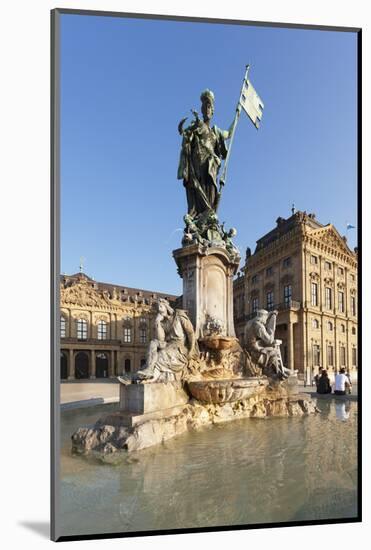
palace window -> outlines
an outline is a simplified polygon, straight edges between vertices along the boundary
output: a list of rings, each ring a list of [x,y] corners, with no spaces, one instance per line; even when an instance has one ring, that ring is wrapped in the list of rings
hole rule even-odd
[[[351,315],[354,316],[356,315],[356,301],[355,296],[351,296]]]
[[[338,267],[338,275],[343,276],[344,273],[344,269],[342,267]]]
[[[266,276],[268,277],[273,275],[273,269],[272,267],[268,267],[266,270]]]
[[[319,366],[320,364],[320,346],[316,344],[314,344],[313,347],[313,365],[315,366]]]
[[[312,282],[311,287],[311,305],[314,306],[318,306],[318,285],[319,284]]]
[[[259,306],[259,301],[258,297],[256,297],[252,299],[252,312],[256,312],[258,310]]]
[[[353,326],[351,330],[352,334],[352,335],[356,335],[356,328],[354,327]]]
[[[77,322],[77,338],[80,340],[86,340],[87,338],[87,321],[84,319],[79,319]]]
[[[327,348],[327,366],[333,366],[334,364],[334,349],[332,345],[328,345]]]
[[[98,321],[97,334],[99,340],[106,340],[107,338],[107,325],[106,321],[102,320]]]
[[[312,320],[312,326],[314,329],[318,329],[319,327],[319,323],[318,319],[314,318]]]
[[[285,286],[284,287],[284,300],[285,306],[289,307],[291,306],[292,292],[292,287],[291,285],[287,285]]]
[[[124,326],[123,333],[124,338],[123,339],[124,343],[130,343],[132,339],[132,331],[131,327],[128,326]]]
[[[252,276],[251,280],[251,284],[256,284],[258,281],[258,277],[259,276],[256,275]]]
[[[139,339],[141,344],[145,344],[147,340],[147,330],[146,326],[141,326],[139,330]]]
[[[332,289],[329,287],[325,287],[325,307],[328,309],[332,309]]]
[[[340,352],[340,365],[341,367],[345,367],[346,365],[346,350],[345,346],[341,345],[340,346],[339,350]]]
[[[285,267],[286,268],[291,266],[291,257],[288,257],[283,260],[283,267]]]
[[[340,329],[341,327],[341,332],[344,333],[345,333],[345,325],[343,324],[341,324],[341,325]]]
[[[66,319],[62,316],[61,315],[60,322],[60,336],[61,338],[65,338],[66,336]]]
[[[350,274],[350,279],[353,281],[355,281],[355,275],[354,274]]]
[[[269,291],[266,296],[267,298],[267,310],[269,311],[273,309],[274,305],[274,296],[273,291]]]
[[[311,264],[316,265],[318,264],[318,257],[314,255],[311,255]]]
[[[344,312],[345,308],[344,307],[344,293],[343,291],[339,291],[338,294],[338,306],[339,312],[345,313]]]
[[[326,270],[330,270],[332,269],[332,265],[331,262],[327,261],[325,261],[325,268]]]
[[[333,331],[333,324],[330,320],[329,322],[328,320],[327,327],[329,331]]]
[[[357,348],[352,348],[352,365],[353,367],[357,367]]]

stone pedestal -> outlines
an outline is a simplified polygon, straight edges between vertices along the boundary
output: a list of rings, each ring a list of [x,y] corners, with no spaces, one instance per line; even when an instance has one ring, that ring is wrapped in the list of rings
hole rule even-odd
[[[186,393],[181,387],[170,384],[158,383],[152,383],[150,384],[130,384],[128,385],[120,384],[120,410],[126,412],[138,414],[144,414],[177,406],[186,404],[189,399]]]
[[[196,338],[203,337],[205,324],[208,316],[221,321],[224,326],[223,335],[235,337],[233,314],[233,278],[238,268],[240,259],[238,256],[230,254],[224,247],[207,247],[197,244],[174,250],[173,255],[178,267],[178,271],[183,280],[183,308],[187,311],[195,329]]]
[[[102,422],[109,425],[118,426],[130,427],[150,421],[154,421],[175,416],[181,414],[184,407],[189,401],[189,397],[183,389],[177,385],[160,383],[155,384],[140,384],[120,385],[120,410],[105,417]]]

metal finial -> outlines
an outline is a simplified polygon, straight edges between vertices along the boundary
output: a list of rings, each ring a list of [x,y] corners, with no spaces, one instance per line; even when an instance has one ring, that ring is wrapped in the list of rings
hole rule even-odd
[[[83,273],[83,263],[85,259],[84,257],[80,257],[80,262],[79,269],[80,273]]]

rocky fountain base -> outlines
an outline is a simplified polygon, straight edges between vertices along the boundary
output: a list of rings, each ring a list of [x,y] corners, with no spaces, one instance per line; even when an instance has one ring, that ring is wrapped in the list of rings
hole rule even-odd
[[[283,382],[272,383],[265,377],[189,381],[184,387],[174,384],[140,384],[120,385],[120,410],[99,419],[94,425],[79,428],[72,437],[73,452],[84,454],[96,452],[106,455],[120,451],[137,451],[166,441],[189,430],[197,429],[203,426],[245,418],[286,417],[308,415],[316,412],[316,407],[308,395],[297,393],[297,376],[293,376]]]

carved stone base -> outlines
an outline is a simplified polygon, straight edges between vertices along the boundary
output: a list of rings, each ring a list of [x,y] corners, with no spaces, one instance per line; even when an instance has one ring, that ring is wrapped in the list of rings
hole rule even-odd
[[[84,455],[93,452],[106,456],[119,451],[137,451],[158,444],[192,429],[197,429],[202,426],[246,418],[258,418],[300,416],[314,414],[317,410],[311,398],[306,394],[291,393],[292,385],[288,381],[269,386],[263,385],[256,386],[257,391],[250,395],[244,395],[242,399],[232,401],[216,403],[204,403],[192,398],[189,403],[138,414],[126,411],[121,411],[103,417],[97,421],[95,425],[79,428],[72,437],[72,450]],[[153,388],[156,384],[138,386]],[[162,384],[165,390],[167,385]],[[247,431],[250,426],[246,424]],[[215,380],[209,383],[214,384]]]

